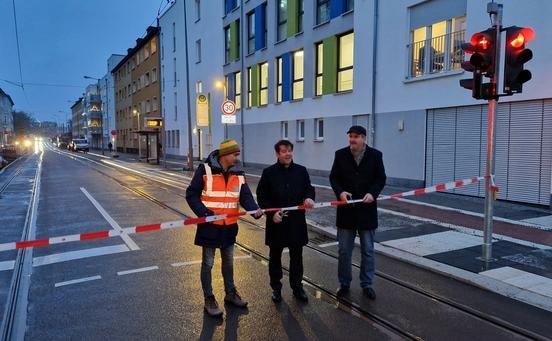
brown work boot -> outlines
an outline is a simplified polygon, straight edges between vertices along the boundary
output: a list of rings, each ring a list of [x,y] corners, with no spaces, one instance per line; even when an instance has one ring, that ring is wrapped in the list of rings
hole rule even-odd
[[[213,317],[219,317],[223,315],[223,311],[220,309],[216,300],[215,296],[210,296],[205,298],[205,304],[204,309],[207,313],[209,315]]]
[[[242,307],[243,308],[247,306],[248,302],[242,299],[241,297],[235,288],[233,290],[227,293],[224,299],[224,301],[238,307]]]

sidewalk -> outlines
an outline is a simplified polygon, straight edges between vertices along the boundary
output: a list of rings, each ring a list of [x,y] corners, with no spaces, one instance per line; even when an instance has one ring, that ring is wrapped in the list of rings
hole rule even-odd
[[[380,254],[398,259],[522,301],[552,311],[552,224],[547,222],[552,213],[545,208],[500,201],[495,201],[495,212],[493,252],[494,262],[487,263],[479,259],[482,253],[483,199],[445,193],[433,193],[422,196],[406,199],[383,201],[379,203],[380,226],[376,234],[376,251]],[[336,235],[334,207],[308,211],[307,216],[310,227],[332,237]],[[312,176],[311,180],[317,189],[317,201],[333,201],[335,197],[329,186],[327,178]],[[182,171],[185,160],[167,159],[167,170],[189,180],[192,172]],[[251,167],[245,167],[250,185],[254,188],[263,169]],[[119,161],[137,163],[136,155],[120,154]],[[399,193],[409,189],[387,186],[383,194]],[[164,166],[148,166],[140,162],[145,167],[158,169]]]

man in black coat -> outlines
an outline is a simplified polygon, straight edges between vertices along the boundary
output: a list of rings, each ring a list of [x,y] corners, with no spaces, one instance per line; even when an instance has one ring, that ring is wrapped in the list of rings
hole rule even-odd
[[[307,227],[304,210],[295,210],[293,211],[266,213],[266,235],[265,244],[269,246],[269,266],[270,284],[273,290],[272,301],[281,302],[282,274],[281,256],[284,248],[288,247],[290,254],[290,285],[296,298],[307,303],[308,298],[302,287],[303,268],[302,257],[302,247],[308,243]],[[257,188],[257,200],[261,208],[279,208],[300,205],[310,208],[314,207],[315,191],[311,184],[309,175],[305,167],[293,162],[293,144],[285,139],[276,143],[274,147],[278,161],[268,168],[264,169]]]
[[[360,282],[364,295],[371,299],[375,299],[376,295],[373,286],[373,278],[375,273],[374,252],[374,234],[378,225],[377,206],[376,200],[385,185],[386,176],[381,152],[366,145],[366,129],[361,126],[352,126],[347,133],[349,137],[349,146],[336,151],[334,160],[330,175],[330,183],[337,198],[342,201],[353,199],[363,199],[362,203],[351,204],[338,206],[336,222],[339,247],[338,276],[340,287],[337,295],[343,295],[348,292],[352,278],[351,267],[351,260],[355,237],[358,233],[361,244],[361,259]]]

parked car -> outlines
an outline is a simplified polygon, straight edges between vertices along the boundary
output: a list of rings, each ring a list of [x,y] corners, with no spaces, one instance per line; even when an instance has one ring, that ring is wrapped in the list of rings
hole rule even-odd
[[[78,151],[89,152],[89,145],[87,140],[85,139],[73,139],[70,143],[68,147],[69,150],[73,151],[78,152]]]

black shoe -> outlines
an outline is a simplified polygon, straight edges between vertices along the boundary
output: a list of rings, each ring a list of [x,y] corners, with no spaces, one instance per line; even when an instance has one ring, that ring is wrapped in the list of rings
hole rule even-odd
[[[273,290],[272,297],[273,302],[278,303],[282,301],[281,291],[279,290]]]
[[[299,300],[303,302],[308,302],[308,297],[304,290],[303,289],[299,289],[297,290],[293,290],[293,295]]]
[[[363,292],[364,296],[368,297],[370,299],[375,300],[376,298],[376,294],[373,288],[363,288]]]
[[[336,295],[339,297],[340,297],[344,296],[348,294],[350,289],[349,288],[349,287],[344,286],[340,286],[337,291]]]

